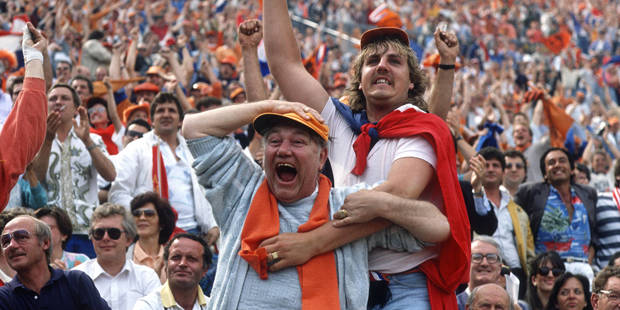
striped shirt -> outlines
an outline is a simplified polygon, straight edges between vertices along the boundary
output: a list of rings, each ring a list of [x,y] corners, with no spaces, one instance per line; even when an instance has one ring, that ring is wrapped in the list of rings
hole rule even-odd
[[[620,250],[620,212],[610,192],[606,192],[604,193],[599,193],[595,212],[596,224],[596,231],[599,238],[599,244],[596,250],[595,264],[599,266],[601,269],[607,266],[609,260],[614,253]]]

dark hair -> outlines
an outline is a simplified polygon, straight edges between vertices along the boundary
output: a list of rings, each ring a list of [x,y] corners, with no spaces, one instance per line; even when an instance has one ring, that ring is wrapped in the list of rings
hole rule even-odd
[[[608,266],[615,266],[614,263],[615,260],[619,258],[620,258],[620,251],[616,251],[610,258],[608,262]],[[618,266],[620,266],[619,264]]]
[[[17,76],[13,78],[7,88],[7,93],[11,96],[13,96],[14,86],[17,84],[23,84],[24,82],[24,76]],[[8,80],[7,81],[8,83]]]
[[[137,118],[128,123],[126,127],[127,128],[134,124],[144,127],[149,131],[151,130],[151,127],[149,123],[143,119],[141,119]],[[126,136],[128,132],[128,129],[125,133]]]
[[[154,119],[154,115],[158,106],[158,105],[166,103],[174,103],[177,108],[180,120],[184,119],[183,118],[183,110],[180,102],[177,97],[173,93],[167,92],[159,92],[154,98],[151,104],[150,109],[150,113],[151,119]]]
[[[527,179],[527,175],[528,163],[523,153],[515,149],[510,149],[505,152],[504,153],[504,158],[508,157],[513,158],[519,158],[523,161],[525,173],[525,177],[523,181],[524,183]]]
[[[104,38],[105,36],[104,32],[100,30],[93,30],[88,36],[87,40],[95,39],[96,40],[100,40]]]
[[[72,95],[73,101],[75,108],[77,108],[80,106],[81,102],[81,100],[75,89],[70,86],[70,85],[63,83],[59,83],[52,85],[53,86],[49,89],[48,94],[54,89],[57,88],[65,88],[69,89]]]
[[[620,161],[616,161],[614,165],[614,180],[616,176],[620,176]],[[619,186],[616,184],[617,187],[620,187],[620,186]]]
[[[591,179],[591,173],[589,168],[584,164],[580,163],[576,163],[575,167],[578,171],[582,172],[587,175],[586,176],[587,180],[590,181]]]
[[[563,148],[557,147],[552,147],[543,153],[543,154],[540,158],[540,170],[544,178],[545,176],[546,178],[546,162],[545,160],[547,155],[551,152],[556,151],[560,151],[564,153],[567,157],[569,161],[571,173],[574,170],[575,166],[573,158],[567,150]],[[572,181],[572,175],[571,177],[571,183]]]
[[[534,259],[530,261],[529,268],[529,274],[527,296],[527,300],[529,304],[532,309],[542,309],[543,307],[542,302],[539,296],[535,287],[532,282],[532,278],[539,273],[540,267],[544,265],[549,261],[554,268],[558,268],[564,270],[566,270],[562,259],[557,252],[553,251],[549,251],[538,254]]]
[[[178,239],[185,238],[198,242],[202,245],[203,249],[203,256],[202,254],[203,262],[203,267],[206,268],[209,266],[212,258],[212,255],[206,242],[202,238],[192,234],[186,233],[180,233],[182,234],[177,234],[173,236],[169,242],[165,245],[164,250],[163,258],[167,267],[170,251],[170,247],[174,241]]]
[[[503,171],[504,170],[505,170],[506,165],[504,153],[496,147],[489,146],[481,149],[478,153],[480,155],[486,160],[496,160],[500,162]]]
[[[585,310],[592,310],[591,298],[591,294],[589,284],[589,280],[584,276],[580,274],[573,274],[569,272],[566,272],[556,279],[553,287],[549,297],[549,300],[545,308],[547,310],[553,310],[557,309],[558,296],[563,285],[569,280],[573,278],[577,279],[581,283],[585,301],[586,305]]]
[[[94,91],[94,87],[92,82],[91,79],[83,75],[77,75],[70,80],[69,84],[72,85],[74,81],[79,80],[85,81],[87,84],[87,86],[91,95],[92,95]]]
[[[213,97],[204,97],[197,101],[196,105],[195,105],[197,110],[201,112],[201,108],[203,108],[207,109],[213,106],[218,106],[218,107],[222,105],[222,103],[220,99]]]
[[[64,234],[67,238],[63,241],[61,245],[63,250],[66,248],[66,244],[72,234],[72,225],[71,220],[65,210],[60,208],[56,206],[48,206],[36,210],[33,215],[38,219],[48,216],[54,218],[56,221],[58,229],[63,236]]]
[[[160,229],[158,243],[161,244],[165,244],[170,237],[175,227],[175,216],[171,206],[167,200],[162,198],[156,192],[146,192],[141,194],[140,194],[133,198],[130,203],[130,210],[133,211],[142,207],[148,203],[152,203],[158,215]]]
[[[411,103],[426,111],[429,109],[423,97],[428,85],[428,80],[426,75],[420,68],[417,58],[410,47],[404,45],[397,39],[386,39],[367,44],[364,49],[360,52],[351,65],[351,81],[349,86],[345,91],[345,95],[348,96],[351,109],[355,111],[360,111],[366,108],[366,99],[362,91],[359,87],[361,82],[362,69],[367,58],[372,55],[377,53],[382,54],[386,52],[390,47],[396,50],[397,53],[405,57],[409,71],[409,81],[414,84],[414,87],[408,91],[408,98],[406,103]]]

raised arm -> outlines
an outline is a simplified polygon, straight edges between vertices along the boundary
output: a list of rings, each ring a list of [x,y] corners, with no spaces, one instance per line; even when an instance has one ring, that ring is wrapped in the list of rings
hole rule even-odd
[[[3,128],[0,132],[0,180],[0,212],[8,201],[8,194],[16,182],[18,177],[32,160],[42,144],[45,133],[45,121],[47,109],[47,101],[45,95],[45,88],[43,62],[43,53],[46,53],[47,41],[37,29],[31,23],[27,23],[28,29],[23,30],[22,50],[24,51],[25,73],[24,86],[17,99],[14,107],[8,117]]]
[[[264,31],[264,41],[266,54],[270,70],[278,84],[282,93],[287,101],[292,101],[303,102],[312,108],[320,112],[328,100],[329,96],[325,89],[306,70],[302,64],[300,53],[293,31],[292,25],[288,13],[287,4],[286,0],[265,0],[263,7]]]
[[[92,139],[90,135],[88,120],[88,116],[85,107],[79,107],[78,110],[80,118],[79,125],[76,119],[73,119],[73,124],[76,135],[80,138],[88,150],[92,159],[93,164],[98,173],[107,181],[110,182],[114,181],[116,175],[116,171],[114,165],[104,152],[105,144],[97,145]]]
[[[310,119],[305,113],[312,113],[317,120],[323,120],[318,112],[300,103],[272,100],[265,100],[249,104],[243,104],[231,105],[212,110],[186,116],[183,122],[182,133],[186,139],[194,139],[209,136],[224,137],[236,129],[252,122],[255,117],[262,113],[269,112],[283,113],[294,112],[307,119]]]
[[[258,20],[253,19],[245,21],[238,26],[238,37],[242,52],[243,58],[244,77],[248,102],[252,102],[267,99],[269,95],[262,78],[258,57],[257,50],[263,35],[263,31],[262,22]]]
[[[455,69],[445,69],[440,67],[437,72],[435,80],[433,84],[429,101],[429,106],[430,112],[435,114],[445,120],[450,107],[450,105],[452,98]],[[437,49],[440,55],[440,65],[450,65],[454,66],[459,52],[459,47],[458,40],[455,34],[451,32],[445,32],[437,29],[434,34],[435,41]]]

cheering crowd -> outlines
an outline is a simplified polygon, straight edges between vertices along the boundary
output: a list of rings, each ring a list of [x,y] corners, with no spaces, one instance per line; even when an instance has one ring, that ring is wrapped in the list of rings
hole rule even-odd
[[[0,309],[611,309],[620,305],[620,158],[620,2],[612,0],[516,1],[476,1],[216,0],[103,1],[99,0],[33,1],[0,1]]]

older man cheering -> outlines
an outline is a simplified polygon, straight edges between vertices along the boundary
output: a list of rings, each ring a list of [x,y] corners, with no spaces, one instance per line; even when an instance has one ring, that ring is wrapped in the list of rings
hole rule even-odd
[[[317,112],[301,104],[277,101],[263,101],[255,103],[230,106],[188,116],[183,125],[183,132],[195,157],[194,168],[212,203],[214,216],[222,232],[220,260],[209,309],[263,309],[286,308],[325,309],[364,309],[367,298],[367,257],[369,249],[378,246],[399,250],[416,251],[423,246],[401,228],[396,226],[315,257],[303,265],[268,274],[268,267],[290,253],[272,251],[275,246],[262,241],[278,234],[312,230],[329,221],[336,212],[345,217],[348,213],[339,210],[348,194],[347,203],[361,203],[379,208],[386,205],[420,203],[381,192],[365,191],[366,185],[333,189],[328,179],[319,173],[327,157],[328,129]],[[234,140],[227,135],[232,131],[254,120],[254,128],[263,135],[265,144],[264,171],[251,159],[244,155]],[[437,210],[439,218],[446,218]]]

